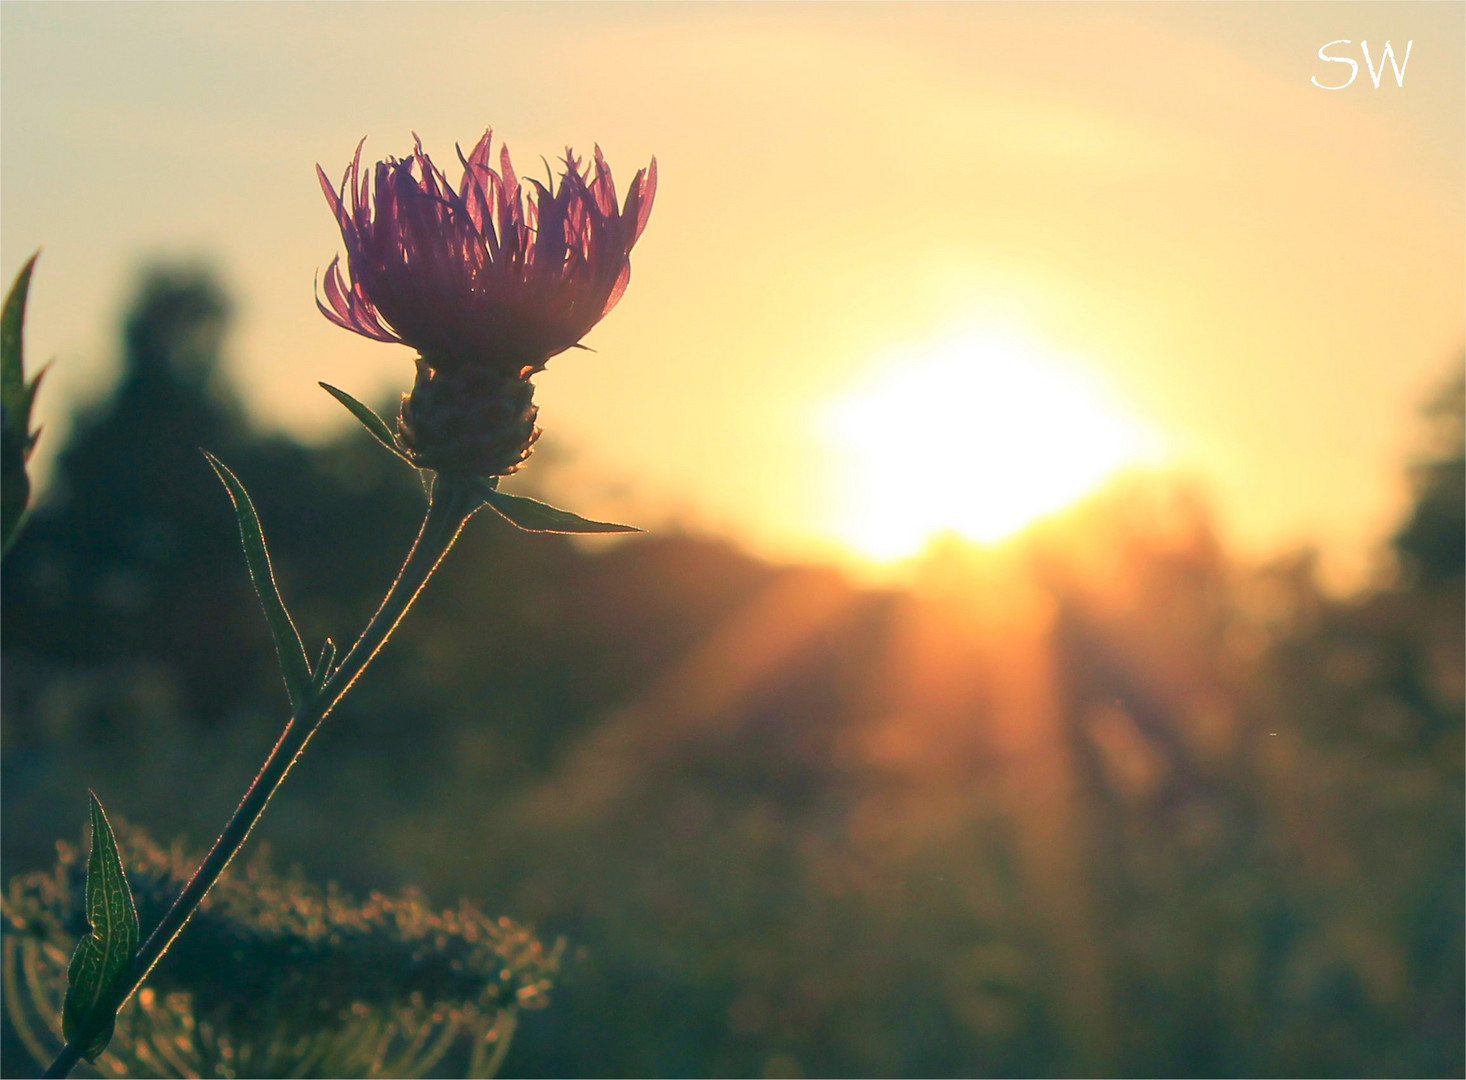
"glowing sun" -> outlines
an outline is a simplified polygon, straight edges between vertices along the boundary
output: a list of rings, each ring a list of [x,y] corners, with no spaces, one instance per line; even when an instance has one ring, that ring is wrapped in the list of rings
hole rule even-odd
[[[831,403],[824,417],[825,434],[837,450],[841,507],[834,527],[842,540],[867,557],[885,560],[915,554],[931,537],[952,532],[983,543],[1000,540],[1091,492],[1125,466],[1154,459],[1159,453],[1155,437],[1126,415],[1084,371],[1021,339],[963,336],[896,358],[870,381]]]

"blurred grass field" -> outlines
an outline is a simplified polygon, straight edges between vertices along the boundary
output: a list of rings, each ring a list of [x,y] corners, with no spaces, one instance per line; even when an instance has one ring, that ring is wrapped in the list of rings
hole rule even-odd
[[[262,822],[276,861],[362,893],[418,885],[441,908],[462,897],[571,942],[551,1005],[520,1025],[505,1076],[1460,1075],[1463,1069],[1463,496],[1460,382],[1452,382],[1423,424],[1414,498],[1376,583],[1342,599],[1320,588],[1308,551],[1254,566],[1222,549],[1202,493],[1163,482],[1113,489],[995,556],[954,542],[929,551],[914,584],[875,589],[824,566],[771,564],[708,536],[660,535],[582,546],[479,518],[362,686],[332,718]],[[239,553],[228,503],[195,447],[213,450],[250,486],[306,641],[361,624],[411,538],[423,501],[416,478],[359,432],[316,451],[251,428],[220,368],[231,303],[207,272],[172,268],[140,278],[123,334],[124,377],[66,444],[45,502],[5,567],[3,601],[3,877],[50,866],[56,840],[78,841],[89,785],[117,815],[201,849],[232,808],[283,720],[284,697]],[[34,1069],[7,1030],[5,1075]]]

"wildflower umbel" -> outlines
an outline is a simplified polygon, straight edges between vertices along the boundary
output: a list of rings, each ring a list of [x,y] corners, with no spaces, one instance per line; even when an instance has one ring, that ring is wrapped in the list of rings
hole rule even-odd
[[[489,477],[509,474],[527,457],[538,432],[530,378],[553,356],[574,346],[619,301],[630,277],[629,254],[648,221],[656,185],[656,161],[637,173],[620,207],[611,173],[598,146],[590,168],[567,149],[558,186],[518,179],[505,146],[500,148],[498,170],[491,166],[491,131],[487,131],[466,157],[459,151],[464,174],[456,190],[415,140],[414,153],[405,159],[387,158],[363,176],[360,144],[338,190],[318,167],[322,187],[340,226],[347,253],[347,274],[336,257],[326,271],[321,311],[334,323],[374,340],[406,344],[418,350],[417,379],[399,417],[399,437],[418,466],[459,475]]]

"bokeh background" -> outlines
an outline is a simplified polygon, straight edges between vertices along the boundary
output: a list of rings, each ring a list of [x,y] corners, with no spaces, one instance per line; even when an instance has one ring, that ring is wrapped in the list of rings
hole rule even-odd
[[[207,844],[276,735],[284,700],[223,496],[195,447],[211,448],[250,485],[306,640],[351,634],[396,566],[422,511],[418,483],[313,385],[323,378],[387,409],[409,381],[409,355],[331,328],[312,308],[311,279],[340,247],[311,170],[337,175],[363,134],[371,157],[407,151],[414,130],[442,161],[493,123],[521,166],[599,141],[623,181],[655,153],[663,182],[625,301],[587,342],[540,377],[544,447],[514,485],[581,512],[653,525],[650,537],[578,544],[478,518],[434,587],[274,802],[260,832],[282,862],[360,892],[417,885],[442,907],[462,895],[571,943],[552,1006],[525,1021],[504,1070],[511,1075],[1461,1075],[1463,1063],[1463,239],[1466,13],[1457,5],[7,5],[0,9],[0,271],[8,278],[42,244],[26,341],[31,362],[55,358],[40,399],[42,503],[3,580],[3,876],[43,867],[81,829],[86,788],[158,837]],[[1388,41],[1408,68],[1373,87],[1358,44]],[[1344,91],[1345,67],[1318,59],[1323,43],[1362,68]],[[6,1035],[5,1075],[33,1068]]]

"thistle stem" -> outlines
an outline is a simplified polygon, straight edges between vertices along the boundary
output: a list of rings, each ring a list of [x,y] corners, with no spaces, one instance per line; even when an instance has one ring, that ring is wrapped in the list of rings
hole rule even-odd
[[[324,686],[292,717],[207,856],[136,955],[125,988],[112,1011],[98,1010],[94,1016],[113,1017],[146,979],[250,835],[267,804],[322,723],[384,645],[452,545],[466,521],[483,501],[467,484],[439,475],[421,529],[398,575],[375,614]],[[43,1076],[50,1079],[68,1076],[93,1032],[84,1029],[69,1040]]]

